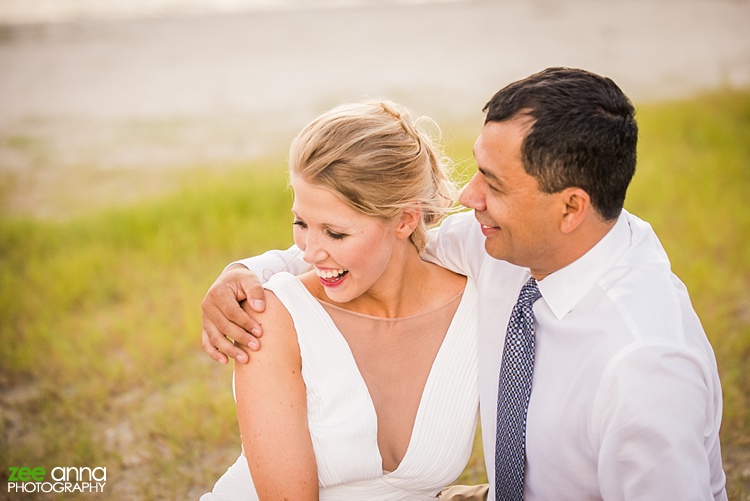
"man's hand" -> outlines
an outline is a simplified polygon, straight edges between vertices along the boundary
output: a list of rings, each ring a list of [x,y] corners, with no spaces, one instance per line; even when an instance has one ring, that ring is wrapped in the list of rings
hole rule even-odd
[[[231,266],[220,275],[209,289],[202,302],[202,346],[210,357],[223,364],[228,363],[228,357],[234,358],[237,362],[246,363],[249,359],[248,354],[238,345],[245,345],[255,352],[261,347],[258,339],[262,334],[262,327],[239,305],[244,300],[254,311],[261,312],[265,309],[265,296],[263,288],[257,276],[244,266],[237,264]]]

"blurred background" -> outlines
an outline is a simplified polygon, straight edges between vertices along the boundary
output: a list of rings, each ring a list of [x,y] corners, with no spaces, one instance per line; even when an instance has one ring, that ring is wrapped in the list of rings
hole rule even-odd
[[[210,361],[200,347],[200,300],[227,262],[290,243],[289,193],[284,189],[285,152],[290,141],[304,124],[335,104],[370,97],[390,98],[438,121],[446,147],[465,177],[473,172],[470,148],[482,124],[482,105],[502,86],[549,66],[579,66],[613,78],[636,104],[641,130],[638,171],[625,206],[654,225],[670,255],[676,273],[685,281],[717,354],[725,395],[724,454],[732,499],[750,499],[750,252],[750,63],[750,1],[744,0],[109,0],[0,0],[0,346],[0,479],[7,479],[8,466],[107,466],[107,499],[196,499],[238,456],[239,442],[230,385],[231,369]],[[484,473],[478,450],[461,479],[465,482],[482,482]]]
[[[341,101],[386,96],[444,123],[460,120],[479,127],[483,104],[503,85],[549,66],[578,66],[612,77],[636,103],[683,97],[708,88],[746,86],[750,81],[750,7],[746,0],[513,1],[425,0],[0,0],[0,174],[5,183],[14,183],[5,210],[49,216],[87,208],[90,203],[129,201],[167,184],[171,169],[197,164],[243,161],[283,147],[310,118]]]

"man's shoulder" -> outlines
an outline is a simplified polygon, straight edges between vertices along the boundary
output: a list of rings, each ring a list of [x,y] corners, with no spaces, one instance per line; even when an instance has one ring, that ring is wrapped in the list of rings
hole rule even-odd
[[[674,341],[684,339],[688,330],[697,330],[689,326],[700,325],[687,290],[684,285],[671,271],[668,265],[651,263],[639,265],[615,267],[603,278],[603,291],[609,299],[613,307],[619,314],[625,326],[635,338],[670,338]],[[616,322],[615,318],[610,317],[610,322]],[[702,327],[698,329],[702,334]]]

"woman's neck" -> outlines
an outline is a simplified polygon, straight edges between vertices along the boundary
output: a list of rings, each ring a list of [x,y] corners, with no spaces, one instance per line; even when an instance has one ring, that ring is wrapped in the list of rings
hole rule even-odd
[[[388,318],[398,318],[414,315],[423,311],[429,291],[429,284],[435,265],[427,263],[421,259],[416,249],[412,244],[408,244],[401,255],[394,256],[382,276],[370,289],[360,296],[349,302],[351,309],[360,313]]]

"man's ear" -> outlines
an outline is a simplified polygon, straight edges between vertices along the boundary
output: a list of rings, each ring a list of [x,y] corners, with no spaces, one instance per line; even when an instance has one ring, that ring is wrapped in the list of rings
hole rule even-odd
[[[583,189],[576,187],[569,187],[560,192],[563,205],[562,209],[561,228],[562,232],[568,234],[572,232],[581,225],[592,210],[591,202],[589,194]]]
[[[421,211],[419,205],[415,203],[408,206],[402,210],[401,217],[396,227],[397,235],[402,238],[407,238],[412,234],[419,224],[421,217]]]

